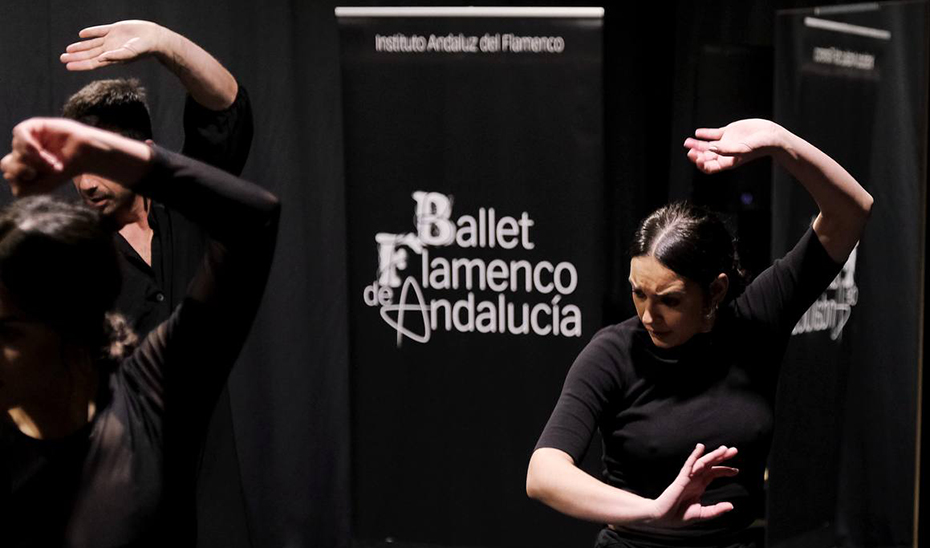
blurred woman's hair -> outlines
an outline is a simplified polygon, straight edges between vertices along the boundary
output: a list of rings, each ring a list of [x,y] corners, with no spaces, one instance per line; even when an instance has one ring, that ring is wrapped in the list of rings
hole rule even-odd
[[[100,349],[101,357],[117,359],[128,353],[136,337],[122,316],[110,313],[120,289],[121,273],[112,232],[105,228],[96,212],[83,205],[71,204],[49,196],[35,196],[14,201],[0,212],[0,298],[7,299],[27,319],[41,322],[54,329],[68,341],[93,349]]]

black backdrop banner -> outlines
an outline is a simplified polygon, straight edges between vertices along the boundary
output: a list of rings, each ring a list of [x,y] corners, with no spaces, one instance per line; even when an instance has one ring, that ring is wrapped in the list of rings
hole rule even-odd
[[[771,547],[914,546],[916,446],[921,339],[924,251],[927,126],[928,6],[926,2],[902,2],[782,12],[777,19],[775,119],[807,139],[842,163],[876,198],[872,217],[864,237],[835,281],[797,324],[787,353],[777,402],[777,426],[770,468],[769,529]],[[805,191],[784,172],[777,172],[773,187],[773,255],[780,256],[797,240],[816,212]]]
[[[524,491],[526,464],[574,357],[601,324],[606,272],[601,9],[485,9],[338,8],[342,55],[348,239],[353,447],[353,533],[357,541],[480,546],[557,546],[594,540],[589,528],[528,500]]]

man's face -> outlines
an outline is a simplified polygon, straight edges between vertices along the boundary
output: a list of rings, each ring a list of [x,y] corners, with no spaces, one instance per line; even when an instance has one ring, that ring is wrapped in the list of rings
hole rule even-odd
[[[110,180],[91,174],[85,174],[74,177],[74,184],[82,198],[87,205],[96,209],[106,218],[114,222],[121,227],[131,221],[132,211],[137,195],[123,186]]]

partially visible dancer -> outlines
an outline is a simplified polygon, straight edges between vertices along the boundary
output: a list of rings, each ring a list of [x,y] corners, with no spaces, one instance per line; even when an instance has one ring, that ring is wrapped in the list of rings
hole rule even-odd
[[[240,174],[247,159],[253,135],[252,111],[247,93],[225,67],[195,43],[171,30],[148,21],[123,21],[112,24],[90,27],[79,31],[80,41],[68,46],[59,59],[72,71],[93,70],[115,64],[130,63],[151,56],[177,77],[188,92],[183,118],[184,144],[181,153],[236,175]],[[205,240],[199,228],[172,209],[97,175],[77,174],[74,185],[86,203],[100,211],[118,233],[117,247],[124,262],[124,284],[115,307],[128,318],[139,335],[143,336],[164,320],[181,300],[202,256]],[[69,98],[63,108],[63,116],[138,140],[153,140],[152,126],[144,88],[134,79],[95,80]]]
[[[872,207],[872,198],[846,170],[815,147],[775,123],[764,120],[741,120],[718,129],[700,129],[685,142],[688,157],[706,174],[738,166],[759,156],[770,156],[796,178],[821,210],[811,227],[790,252],[745,286],[733,239],[719,218],[703,209],[682,202],[662,207],[642,221],[631,248],[630,283],[637,316],[598,332],[576,360],[568,374],[561,395],[529,462],[526,493],[565,514],[606,525],[596,540],[597,547],[758,547],[762,541],[750,526],[764,505],[763,474],[772,437],[775,391],[781,360],[793,326],[835,277],[860,238]],[[604,480],[593,478],[576,467],[597,428],[604,442]]]
[[[188,470],[203,441],[201,425],[220,391],[248,333],[264,289],[273,253],[279,214],[278,200],[266,191],[222,171],[145,143],[64,119],[30,119],[14,128],[12,152],[0,161],[0,166],[16,197],[48,192],[81,173],[93,174],[176,209],[198,223],[211,238],[201,267],[180,306],[132,351],[124,343],[118,321],[109,313],[118,292],[119,267],[111,233],[102,226],[98,214],[82,205],[65,204],[47,196],[31,196],[12,203],[0,213],[0,414],[0,518],[4,546],[124,547],[129,546],[191,546],[195,540]]]

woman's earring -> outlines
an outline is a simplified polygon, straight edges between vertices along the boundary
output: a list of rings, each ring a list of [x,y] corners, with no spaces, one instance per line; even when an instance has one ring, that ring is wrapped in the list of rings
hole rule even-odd
[[[713,320],[717,312],[718,307],[718,303],[714,303],[705,315],[705,319],[709,321],[709,320]]]

